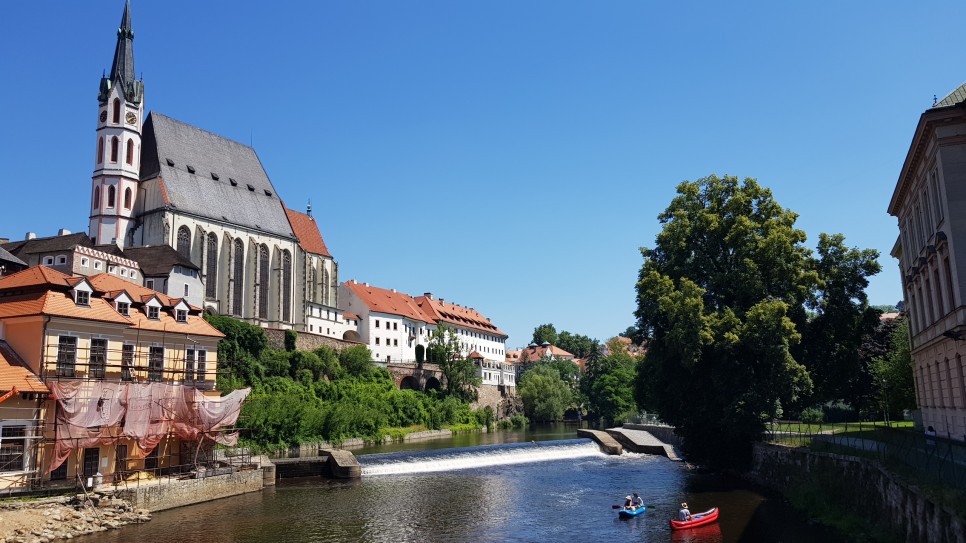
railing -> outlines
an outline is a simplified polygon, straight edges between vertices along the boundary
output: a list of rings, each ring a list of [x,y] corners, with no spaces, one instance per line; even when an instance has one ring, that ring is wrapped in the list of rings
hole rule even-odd
[[[918,482],[966,491],[966,442],[924,435],[911,429],[893,428],[871,423],[812,424],[789,421],[770,423],[764,437],[767,442],[807,448],[819,452],[826,452],[871,458],[879,461],[898,474],[913,478]]]

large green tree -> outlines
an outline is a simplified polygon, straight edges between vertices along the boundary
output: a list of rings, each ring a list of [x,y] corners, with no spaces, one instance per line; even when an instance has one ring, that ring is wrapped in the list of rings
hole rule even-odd
[[[890,327],[891,333],[891,339],[888,352],[873,361],[871,371],[876,391],[876,397],[891,415],[896,415],[907,409],[912,409],[916,408],[915,387],[912,365],[908,319],[903,316],[893,321],[894,325]]]
[[[799,346],[793,349],[793,356],[807,367],[814,383],[814,404],[842,400],[860,410],[870,401],[874,389],[869,368],[872,358],[863,355],[862,349],[865,339],[874,333],[879,324],[880,311],[869,306],[865,290],[868,285],[868,278],[881,271],[877,251],[870,249],[847,248],[842,234],[830,235],[822,233],[817,248],[817,258],[813,260],[818,282],[806,306],[812,311],[809,318],[797,324],[803,337]]]
[[[556,329],[553,324],[547,323],[535,327],[532,339],[532,343],[539,345],[546,342],[556,346],[558,339],[558,335]]]
[[[638,367],[638,402],[654,410],[682,436],[682,446],[691,460],[716,465],[744,466],[750,458],[751,443],[760,438],[765,422],[781,404],[792,403],[812,389],[806,369],[793,358],[790,349],[802,339],[791,317],[801,317],[803,308],[818,283],[803,230],[795,228],[796,214],[778,205],[770,191],[751,179],[712,176],[692,182],[682,182],[677,188],[677,195],[659,217],[662,227],[653,249],[640,249],[644,260],[637,285],[637,329],[648,342],[648,355]]]
[[[565,411],[572,403],[571,388],[561,377],[558,369],[549,363],[537,363],[523,374],[518,385],[518,391],[523,401],[525,415],[532,420],[541,421],[554,421],[561,420]]]
[[[633,414],[637,409],[634,392],[634,382],[636,361],[619,341],[613,340],[607,344],[607,355],[602,354],[597,345],[587,360],[584,374],[581,378],[581,390],[586,400],[588,410],[591,417],[612,424],[620,422],[625,415]]]
[[[477,389],[483,381],[477,374],[476,367],[472,360],[461,355],[461,348],[460,341],[455,329],[444,324],[440,324],[430,335],[427,350],[428,361],[438,365],[445,378],[444,393],[448,396],[453,396],[466,401],[474,401],[477,397]]]
[[[587,336],[566,331],[562,331],[558,334],[556,346],[571,353],[577,358],[586,358],[590,353],[594,340]]]

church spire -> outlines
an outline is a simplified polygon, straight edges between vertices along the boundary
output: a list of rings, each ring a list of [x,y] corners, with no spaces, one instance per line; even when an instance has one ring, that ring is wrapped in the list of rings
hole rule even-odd
[[[105,99],[111,88],[116,85],[126,100],[137,105],[141,100],[143,89],[143,83],[135,79],[133,47],[134,34],[132,28],[130,10],[130,0],[126,0],[120,26],[117,31],[117,41],[110,76],[102,79],[99,98]]]

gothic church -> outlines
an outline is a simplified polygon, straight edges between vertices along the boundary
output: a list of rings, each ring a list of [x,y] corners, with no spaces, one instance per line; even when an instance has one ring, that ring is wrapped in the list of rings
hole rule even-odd
[[[347,329],[337,304],[338,270],[322,239],[312,215],[287,209],[252,148],[152,111],[145,119],[144,81],[135,79],[130,1],[126,0],[110,74],[101,78],[98,102],[96,157],[92,180],[89,234],[97,245],[116,244],[120,249],[169,245],[199,268],[204,300],[193,299],[188,302],[217,314],[226,314],[267,327],[292,328],[342,338]],[[179,298],[182,293],[167,292]]]

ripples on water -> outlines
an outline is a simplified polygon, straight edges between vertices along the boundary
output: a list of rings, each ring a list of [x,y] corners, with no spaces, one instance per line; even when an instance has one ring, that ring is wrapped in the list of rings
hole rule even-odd
[[[265,491],[158,513],[146,524],[79,539],[84,543],[114,541],[213,543],[230,542],[504,542],[627,542],[668,541],[698,543],[745,541],[829,541],[803,525],[778,524],[779,532],[770,532],[769,523],[758,518],[766,500],[758,493],[689,473],[682,464],[659,457],[632,454],[605,456],[588,440],[561,441],[360,456],[366,475],[360,481],[331,481],[313,478],[286,482]],[[672,533],[667,523],[684,499],[697,511],[717,504],[723,510],[720,522],[707,527]],[[612,506],[636,490],[653,508],[632,519],[619,520]]]

